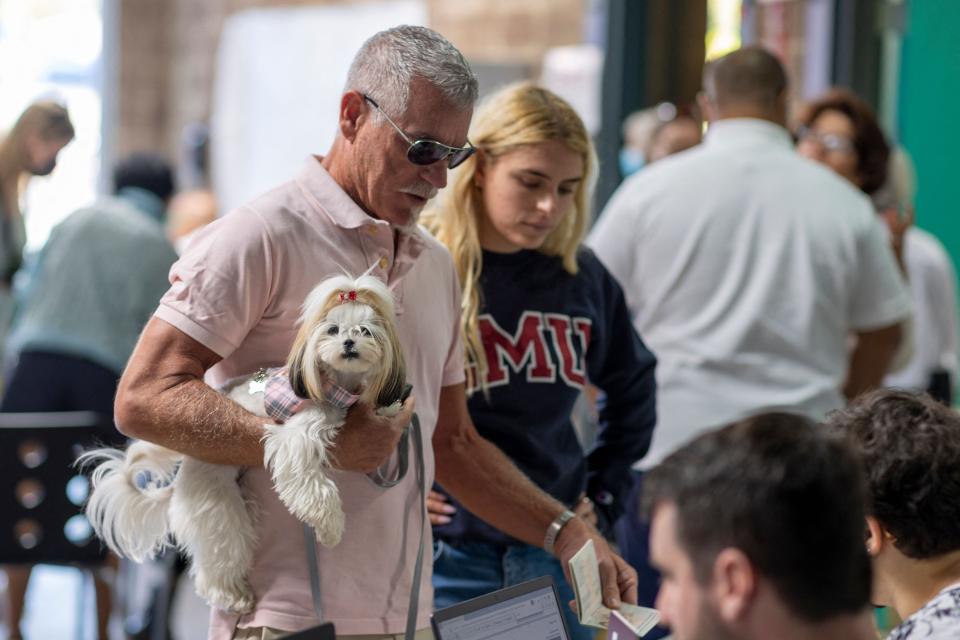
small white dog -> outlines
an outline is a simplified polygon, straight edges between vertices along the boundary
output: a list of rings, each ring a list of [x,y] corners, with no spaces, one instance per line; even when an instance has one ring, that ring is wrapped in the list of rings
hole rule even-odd
[[[295,517],[314,528],[321,544],[334,547],[340,540],[345,526],[339,491],[329,476],[331,446],[349,406],[356,401],[375,403],[381,414],[396,415],[406,382],[404,360],[395,331],[393,299],[388,288],[377,278],[337,276],[319,283],[304,303],[300,328],[285,370],[266,372],[228,384],[223,393],[258,415],[286,419],[282,425],[266,425],[264,464],[270,471],[279,498]],[[197,591],[210,604],[239,614],[251,611],[256,603],[247,579],[257,542],[255,531],[256,507],[237,481],[241,468],[203,462],[151,443],[136,440],[126,450],[104,449],[84,453],[77,463],[100,462],[92,475],[93,488],[85,511],[98,536],[118,555],[142,562],[175,542],[189,557]]]

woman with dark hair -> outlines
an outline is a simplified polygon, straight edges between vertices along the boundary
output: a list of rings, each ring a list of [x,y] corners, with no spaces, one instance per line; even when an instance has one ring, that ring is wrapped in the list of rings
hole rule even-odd
[[[873,193],[886,183],[890,147],[871,109],[851,92],[844,89],[833,89],[821,98],[809,104],[802,114],[797,132],[798,150],[801,155],[825,164],[869,195]]]
[[[914,305],[912,353],[902,349],[891,374],[884,381],[884,385],[929,392],[935,398],[950,405],[957,367],[956,346],[956,290],[954,270],[945,248],[935,236],[913,226],[914,172],[909,156],[900,148],[892,150],[871,109],[851,92],[843,89],[835,89],[806,107],[801,116],[797,133],[798,153],[827,166],[872,197],[875,207],[890,229],[893,250],[908,280]]]
[[[847,409],[830,414],[825,424],[842,432],[860,453],[867,478],[870,495],[865,544],[874,568],[872,602],[876,605],[892,606],[904,621],[890,633],[888,640],[944,640],[960,638],[960,458],[960,415],[925,395],[899,390],[878,390],[857,398]]]

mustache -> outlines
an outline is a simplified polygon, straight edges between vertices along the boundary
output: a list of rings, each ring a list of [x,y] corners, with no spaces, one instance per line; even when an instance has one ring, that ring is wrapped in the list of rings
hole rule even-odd
[[[401,192],[410,194],[429,200],[436,196],[438,192],[438,189],[427,183],[421,183],[400,189]]]

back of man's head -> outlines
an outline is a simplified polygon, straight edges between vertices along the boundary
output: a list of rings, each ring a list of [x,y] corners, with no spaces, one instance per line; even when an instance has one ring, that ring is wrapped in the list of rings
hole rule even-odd
[[[840,438],[834,437],[807,419],[793,414],[771,413],[753,417],[699,437],[664,460],[644,478],[644,508],[649,515],[660,505],[673,505],[677,511],[676,542],[690,559],[697,582],[704,587],[711,583],[715,559],[724,549],[737,549],[748,558],[757,573],[771,584],[786,608],[798,619],[814,625],[836,616],[859,613],[868,605],[872,570],[864,547],[865,481],[855,452]]]
[[[478,98],[478,82],[464,57],[456,47],[440,34],[426,27],[403,25],[379,32],[366,41],[356,55],[349,70],[345,88],[373,97],[390,117],[399,117],[405,110],[409,100],[410,86],[414,78],[422,78],[437,88],[453,107],[460,109],[471,109]]]
[[[175,190],[174,176],[172,167],[161,155],[147,152],[140,152],[131,154],[118,161],[113,170],[113,181],[114,193],[119,193],[122,189],[132,187],[142,189],[153,194],[166,203],[171,197]]]
[[[786,73],[780,61],[770,52],[760,46],[746,46],[705,64],[703,79],[703,90],[715,118],[748,116],[761,117],[783,124],[785,120],[786,94],[788,83]]]

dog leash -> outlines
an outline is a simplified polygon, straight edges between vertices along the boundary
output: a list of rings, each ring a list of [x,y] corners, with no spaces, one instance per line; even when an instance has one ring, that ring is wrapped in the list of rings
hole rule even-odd
[[[385,479],[378,468],[376,474],[367,474],[371,481],[384,488],[390,488],[399,483],[406,474],[409,465],[408,458],[409,435],[412,431],[416,461],[416,475],[420,501],[420,528],[418,549],[408,610],[404,640],[414,640],[418,613],[424,549],[424,541],[426,514],[425,497],[425,469],[422,433],[418,416],[415,412],[410,424],[404,431],[398,443],[398,469],[395,479]],[[311,526],[304,524],[304,532],[313,604],[317,618],[323,621],[318,561],[315,530]]]

